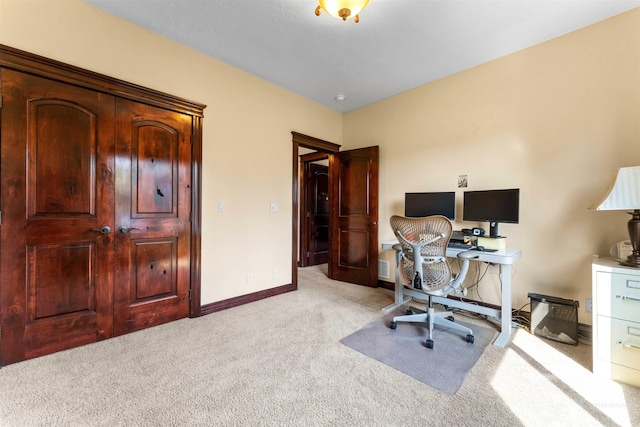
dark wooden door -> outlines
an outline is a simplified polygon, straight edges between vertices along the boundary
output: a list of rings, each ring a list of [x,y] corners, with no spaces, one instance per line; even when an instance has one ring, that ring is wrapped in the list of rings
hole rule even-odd
[[[107,338],[112,332],[112,306],[114,226],[114,97],[85,89],[9,70],[3,68],[0,83],[3,97],[0,164],[2,225],[0,262],[1,270],[0,302],[2,335],[0,343],[0,361],[3,365]]]
[[[308,240],[307,245],[308,249],[306,265],[310,266],[314,265],[323,264],[328,262],[329,239],[329,180],[328,167],[326,166],[314,163],[309,163],[307,174],[307,186],[306,193],[307,197],[306,206],[308,210]]]
[[[191,269],[191,143],[192,116],[122,99],[96,91],[3,68],[0,73],[2,97],[0,195],[2,218],[0,238],[0,366],[108,338],[188,316]]]
[[[116,271],[114,313],[114,334],[118,335],[185,317],[189,315],[190,263],[191,163],[191,116],[129,101],[118,99],[117,104],[116,167],[117,171],[116,224]]]
[[[377,286],[378,234],[378,175],[379,153],[378,146],[335,153],[330,159],[330,196],[334,201],[331,205],[331,244],[328,274],[331,279],[374,287]]]

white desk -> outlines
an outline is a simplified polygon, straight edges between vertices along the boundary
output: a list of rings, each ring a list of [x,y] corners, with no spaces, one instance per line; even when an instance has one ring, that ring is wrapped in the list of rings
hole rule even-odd
[[[493,344],[502,348],[509,342],[512,326],[511,282],[511,265],[515,263],[521,256],[521,251],[517,249],[511,249],[507,248],[495,252],[475,251],[478,257],[473,259],[475,261],[499,264],[500,269],[501,289],[501,309],[495,309],[444,297],[434,297],[433,301],[447,306],[459,308],[473,312],[502,319],[501,320],[501,331]],[[396,272],[394,303],[381,309],[386,313],[401,305],[406,303],[411,300],[410,296],[405,298],[403,294],[408,293],[403,288],[399,281]],[[457,258],[457,254],[466,250],[464,249],[447,248],[446,255],[452,258]],[[394,249],[394,245],[398,244],[397,240],[392,242],[382,242],[382,249],[387,250]]]

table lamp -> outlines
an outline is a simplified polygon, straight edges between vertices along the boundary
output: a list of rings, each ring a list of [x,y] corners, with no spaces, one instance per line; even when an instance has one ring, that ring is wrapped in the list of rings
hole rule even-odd
[[[628,231],[633,250],[631,255],[619,264],[636,268],[640,268],[640,166],[619,168],[614,174],[609,187],[603,198],[589,207],[589,209],[600,210],[627,210],[632,216],[628,223]]]

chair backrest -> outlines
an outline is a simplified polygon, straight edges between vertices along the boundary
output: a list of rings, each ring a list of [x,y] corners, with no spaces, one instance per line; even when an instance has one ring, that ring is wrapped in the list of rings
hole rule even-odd
[[[452,273],[446,258],[446,251],[452,232],[452,223],[445,217],[440,215],[417,218],[409,218],[395,215],[390,218],[391,226],[402,247],[398,270],[399,277],[403,284],[426,292],[441,290],[450,284],[452,277]],[[416,274],[420,280],[416,283]]]

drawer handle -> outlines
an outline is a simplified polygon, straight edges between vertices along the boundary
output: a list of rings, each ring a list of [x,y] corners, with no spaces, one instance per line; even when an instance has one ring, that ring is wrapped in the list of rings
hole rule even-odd
[[[622,295],[616,295],[616,298],[618,298],[622,300],[627,300],[636,301],[640,302],[640,298],[636,298]]]
[[[637,345],[624,342],[620,341],[617,341],[617,344],[619,344],[627,348],[636,349],[640,350],[640,345]]]

